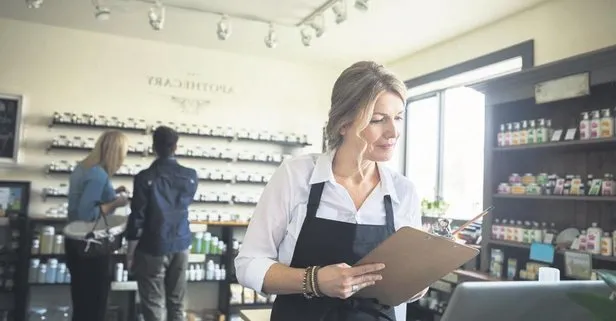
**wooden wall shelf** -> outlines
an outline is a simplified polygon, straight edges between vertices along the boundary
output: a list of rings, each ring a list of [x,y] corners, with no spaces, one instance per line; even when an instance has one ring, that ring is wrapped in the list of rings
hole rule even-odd
[[[591,151],[594,149],[616,149],[616,138],[612,137],[613,138],[605,138],[589,140],[577,140],[536,144],[529,144],[512,146],[496,147],[492,148],[494,152],[503,152],[526,151],[535,151],[544,149],[549,150],[556,150],[571,151],[584,150]]]
[[[494,194],[493,199],[517,199],[538,200],[561,201],[577,201],[600,202],[616,202],[616,196],[576,196],[554,195],[524,195],[502,194]]]
[[[500,246],[517,248],[526,249],[530,250],[531,245],[529,244],[515,242],[500,240],[489,240],[489,243],[493,245]],[[593,260],[600,261],[612,262],[616,262],[616,256],[610,256],[592,255]],[[554,252],[559,255],[562,255],[567,251],[560,249]]]

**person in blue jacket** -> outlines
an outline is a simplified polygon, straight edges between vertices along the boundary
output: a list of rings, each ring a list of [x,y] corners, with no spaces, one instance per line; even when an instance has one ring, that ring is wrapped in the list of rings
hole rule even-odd
[[[111,215],[116,208],[127,206],[128,202],[127,197],[120,195],[127,190],[123,185],[114,189],[110,179],[122,165],[128,152],[128,138],[122,133],[118,131],[107,131],[100,136],[90,154],[76,166],[69,179],[68,208],[68,221],[94,221],[102,215]],[[104,321],[107,308],[108,294],[112,278],[111,255],[103,255],[95,257],[85,257],[80,253],[80,242],[66,238],[65,244],[67,264],[71,277],[71,294],[73,310],[72,321]]]
[[[137,280],[143,315],[146,321],[183,321],[183,301],[186,289],[186,273],[188,266],[188,250],[191,243],[191,233],[189,228],[188,207],[192,202],[198,186],[198,177],[195,170],[179,164],[174,157],[178,140],[178,133],[169,127],[161,126],[153,132],[153,148],[158,158],[149,167],[139,173],[134,179],[133,198],[131,204],[131,213],[128,220],[126,237],[129,242],[127,258],[127,265],[134,273]]]

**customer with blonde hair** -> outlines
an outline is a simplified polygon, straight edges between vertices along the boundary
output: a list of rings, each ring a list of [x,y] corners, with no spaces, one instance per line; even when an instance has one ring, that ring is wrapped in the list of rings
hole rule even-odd
[[[379,263],[351,267],[402,226],[421,227],[420,202],[414,186],[410,180],[380,163],[392,159],[400,132],[405,110],[406,86],[382,66],[372,61],[357,62],[342,72],[333,87],[326,135],[330,145],[327,153],[301,156],[284,162],[275,173],[265,188],[253,215],[238,256],[235,261],[238,281],[244,286],[269,294],[277,294],[271,317],[272,321],[296,321],[343,320],[364,321],[396,319],[393,307],[384,306],[372,299],[360,299],[353,297],[354,293],[381,280],[379,273],[385,266]],[[424,291],[416,295],[415,299],[423,295]]]
[[[124,196],[116,196],[120,193],[126,191],[125,187],[113,188],[110,178],[122,165],[128,152],[128,140],[125,134],[118,131],[107,131],[100,136],[90,154],[76,166],[69,179],[68,211],[68,222],[79,221],[94,221],[102,215],[112,214],[116,208],[126,206],[129,200]],[[71,292],[73,311],[72,321],[104,321],[107,308],[107,300],[112,276],[111,257],[107,255],[92,257],[81,256],[77,242],[66,238],[66,250],[67,266],[71,274]]]

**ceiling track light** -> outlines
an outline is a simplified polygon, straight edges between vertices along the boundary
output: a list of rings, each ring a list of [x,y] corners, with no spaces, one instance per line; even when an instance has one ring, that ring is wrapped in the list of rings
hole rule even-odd
[[[305,47],[309,47],[311,45],[312,37],[312,29],[308,26],[306,26],[301,29],[301,39],[302,43]]]
[[[265,44],[268,48],[272,48],[272,49],[276,47],[278,43],[278,38],[275,31],[274,26],[272,23],[270,23],[268,33],[264,40]]]
[[[162,30],[164,26],[165,14],[165,8],[160,1],[157,1],[155,6],[150,8],[148,15],[149,19],[150,26],[151,26],[153,30],[158,31]]]
[[[222,19],[218,22],[217,27],[217,36],[219,40],[227,40],[230,36],[232,31],[231,24],[229,20],[227,15],[222,15]]]
[[[42,0],[26,0],[26,4],[29,9],[39,9],[42,5],[44,1]]]
[[[354,6],[358,11],[365,12],[369,9],[369,0],[356,0]]]
[[[325,20],[323,15],[318,15],[311,21],[309,25],[315,30],[315,34],[317,38],[321,37],[325,32]]]
[[[335,4],[332,8],[333,13],[334,11],[336,25],[337,24],[339,24],[343,22],[347,19],[348,15],[347,10],[347,5],[345,0],[341,0]]]
[[[97,20],[102,21],[106,21],[110,19],[111,13],[110,9],[102,5],[100,0],[93,0],[92,3],[95,9],[94,14],[94,16]]]

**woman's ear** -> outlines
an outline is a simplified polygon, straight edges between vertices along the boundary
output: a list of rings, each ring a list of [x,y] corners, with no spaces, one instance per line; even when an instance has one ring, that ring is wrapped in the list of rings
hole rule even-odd
[[[340,129],[339,133],[343,136],[347,134],[346,133],[348,129],[348,123],[347,125],[343,125]]]

